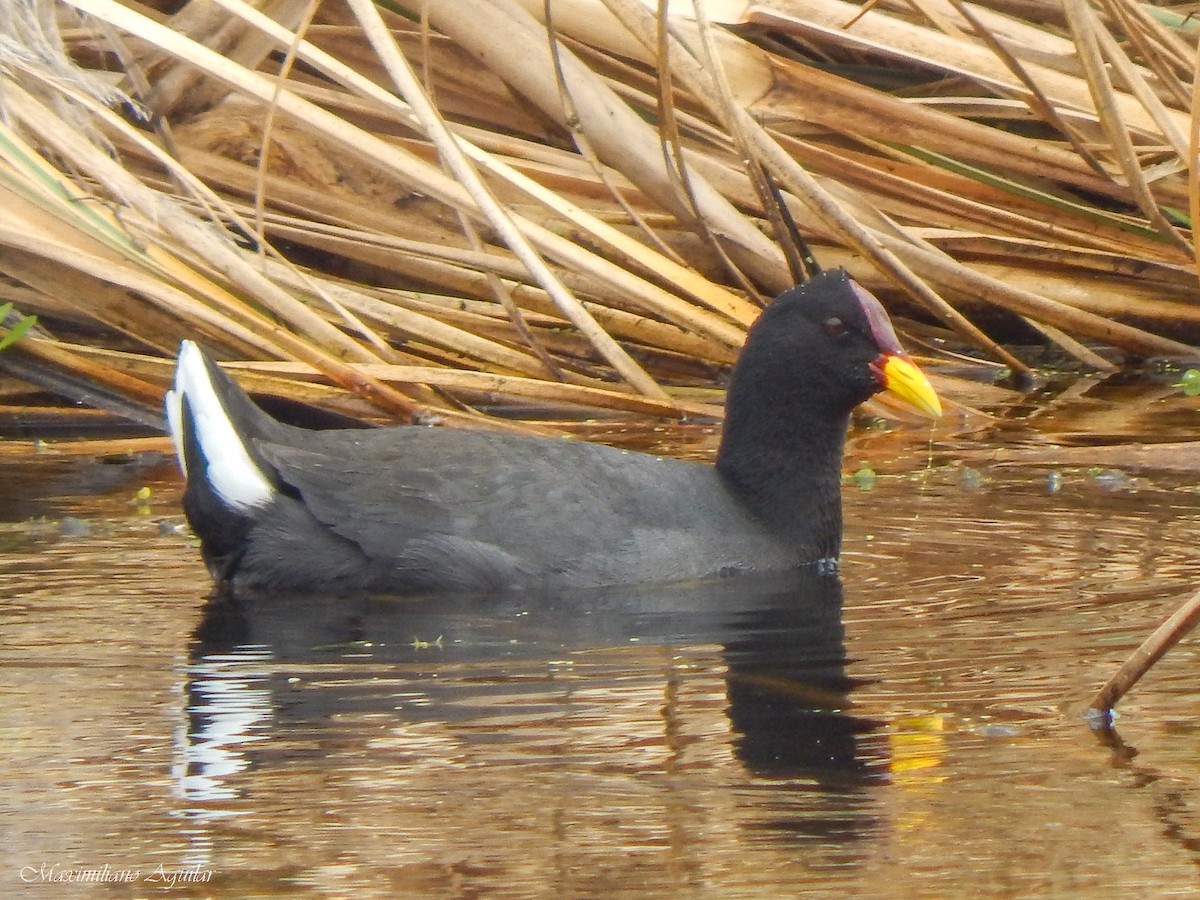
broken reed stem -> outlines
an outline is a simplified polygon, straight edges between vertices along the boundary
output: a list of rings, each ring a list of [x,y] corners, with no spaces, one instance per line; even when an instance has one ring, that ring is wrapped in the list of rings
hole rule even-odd
[[[1114,675],[1093,697],[1089,707],[1108,717],[1116,704],[1145,674],[1156,662],[1200,622],[1200,592],[1197,592],[1156,629],[1134,652]]]

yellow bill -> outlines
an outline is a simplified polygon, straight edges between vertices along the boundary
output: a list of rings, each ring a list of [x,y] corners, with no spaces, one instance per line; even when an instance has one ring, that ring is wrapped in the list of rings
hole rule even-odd
[[[939,398],[924,373],[908,357],[892,354],[884,354],[883,364],[878,370],[881,375],[884,389],[900,398],[929,417],[936,418],[942,416],[942,408]]]

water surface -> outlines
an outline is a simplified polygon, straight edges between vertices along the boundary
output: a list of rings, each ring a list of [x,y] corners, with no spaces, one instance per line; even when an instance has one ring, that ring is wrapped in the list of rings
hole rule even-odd
[[[1196,551],[1200,498],[1182,476],[1066,470],[1052,492],[1045,467],[944,466],[960,445],[927,456],[918,439],[890,452],[874,438],[855,445],[880,475],[867,490],[848,484],[842,584],[821,578],[483,602],[472,598],[411,605],[264,604],[236,612],[206,603],[207,575],[188,536],[160,528],[160,520],[178,521],[178,483],[170,465],[47,460],[0,464],[0,729],[0,825],[4,894],[131,896],[555,897],[564,896],[1189,896],[1200,887],[1200,703],[1196,641],[1184,641],[1121,703],[1117,737],[1102,741],[1080,717],[1092,692],[1200,580]],[[52,879],[107,867],[107,884],[67,885]],[[143,485],[153,488],[148,513],[130,500]]]

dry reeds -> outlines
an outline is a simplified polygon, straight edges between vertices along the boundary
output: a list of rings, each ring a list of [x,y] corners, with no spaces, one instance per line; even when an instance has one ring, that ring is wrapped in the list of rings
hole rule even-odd
[[[1198,356],[1197,256],[1190,224],[1200,212],[1195,33],[1185,18],[1126,0],[965,4],[962,0],[884,1],[865,9],[836,0],[775,4],[544,0],[279,0],[266,6],[233,0],[164,5],[123,0],[43,0],[0,7],[0,265],[9,301],[47,326],[22,338],[29,353],[148,405],[165,386],[177,340],[190,335],[242,369],[249,386],[320,402],[348,389],[371,406],[341,405],[357,416],[494,425],[525,413],[668,417],[717,414],[719,378],[762,302],[791,282],[768,184],[777,184],[821,264],[844,266],[865,285],[1015,370],[1026,365],[979,326],[1023,322],[1088,365],[1106,365],[1092,348],[1102,344],[1135,355]],[[503,420],[479,410],[516,403]]]

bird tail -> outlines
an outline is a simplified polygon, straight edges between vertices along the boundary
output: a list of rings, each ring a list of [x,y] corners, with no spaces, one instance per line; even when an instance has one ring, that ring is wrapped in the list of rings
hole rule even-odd
[[[268,416],[192,341],[184,340],[180,346],[173,387],[165,396],[165,414],[180,466],[188,482],[188,493],[205,500],[207,505],[216,500],[229,511],[246,516],[269,504],[278,493],[270,466],[266,464],[254,444],[255,439],[268,437],[279,426]]]

